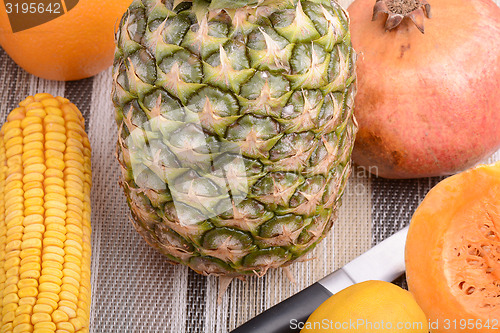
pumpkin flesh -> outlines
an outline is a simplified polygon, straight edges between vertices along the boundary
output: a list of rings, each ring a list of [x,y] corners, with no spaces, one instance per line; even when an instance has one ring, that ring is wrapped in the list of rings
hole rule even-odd
[[[411,222],[406,245],[406,264],[408,285],[415,298],[431,322],[438,322],[439,329],[431,329],[432,332],[472,332],[477,333],[498,331],[500,322],[500,209],[500,163],[495,166],[482,166],[451,177],[443,181],[430,191],[415,213]],[[461,320],[475,321],[474,327],[462,329]],[[479,327],[477,323],[484,325],[489,322],[491,326],[496,319],[498,329]]]

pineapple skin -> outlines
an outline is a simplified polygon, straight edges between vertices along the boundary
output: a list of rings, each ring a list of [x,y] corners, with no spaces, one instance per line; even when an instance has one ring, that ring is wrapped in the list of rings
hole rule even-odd
[[[328,0],[266,0],[240,8],[220,8],[225,1],[134,0],[122,19],[116,35],[117,45],[113,70],[113,100],[119,132],[117,156],[122,172],[121,182],[132,213],[131,222],[148,243],[175,263],[185,264],[200,274],[231,277],[262,276],[271,268],[287,266],[308,252],[323,239],[334,223],[351,167],[350,159],[357,129],[352,110],[356,91],[355,54],[351,46],[348,14],[335,2]]]

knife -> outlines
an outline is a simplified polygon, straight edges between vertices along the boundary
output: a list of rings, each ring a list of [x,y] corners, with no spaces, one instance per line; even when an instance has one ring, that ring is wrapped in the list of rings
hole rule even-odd
[[[344,266],[298,293],[279,303],[235,329],[230,333],[287,333],[299,331],[299,323],[305,323],[311,313],[332,295],[354,284],[370,280],[380,280],[390,282],[394,280],[405,272],[404,250],[408,227],[405,227]]]

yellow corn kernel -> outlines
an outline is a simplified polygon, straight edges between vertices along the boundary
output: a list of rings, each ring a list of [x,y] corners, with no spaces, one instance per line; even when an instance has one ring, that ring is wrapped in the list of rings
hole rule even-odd
[[[16,284],[11,285],[7,286],[6,286],[3,291],[4,294],[17,293],[19,289],[18,288]]]
[[[59,108],[60,107],[60,103],[58,98],[54,97],[51,95],[47,93],[40,93],[35,96],[35,100],[37,98],[39,99],[41,104],[46,107],[46,109],[50,110],[53,107]]]
[[[23,142],[26,142],[23,139],[23,137],[12,137],[5,141],[4,149],[8,149],[15,146],[19,146],[22,147]]]
[[[5,153],[7,158],[10,158],[16,155],[18,155],[22,154],[23,150],[23,149],[22,145],[17,145],[13,146],[8,149],[6,149],[6,153]]]
[[[76,259],[72,256],[66,255],[65,258],[66,262],[63,265],[63,274],[66,276],[71,276],[77,278],[75,279],[79,279],[82,271],[80,267],[81,263],[81,261]],[[69,257],[73,257],[71,260],[76,260],[73,262],[68,262]]]
[[[17,286],[21,289],[31,287],[38,287],[38,281],[35,279],[26,279],[24,280],[20,280],[17,282]]]
[[[49,208],[48,210],[47,208],[46,215],[48,217],[58,217],[62,219],[66,219],[67,215],[64,211],[64,210],[56,208]]]
[[[45,225],[48,225],[54,223],[58,224],[62,226],[66,225],[67,223],[64,218],[59,217],[55,216],[47,216],[45,219]],[[63,233],[65,233],[64,231]]]
[[[53,307],[47,304],[43,304],[37,303],[33,308],[33,313],[45,313],[50,315],[53,311]]]
[[[20,225],[19,225],[11,227],[7,230],[5,230],[5,235],[8,236],[13,234],[22,233],[24,229],[24,227]]]
[[[45,201],[48,202],[54,201],[56,202],[65,203],[63,204],[67,203],[67,199],[65,195],[57,193],[47,193],[44,198]],[[66,208],[65,206],[64,208]]]
[[[44,202],[43,198],[37,197],[33,197],[35,198],[26,199],[24,202],[25,206],[39,206],[41,207],[44,203]]]
[[[8,270],[13,267],[18,266],[19,266],[20,262],[20,258],[18,257],[15,257],[5,260],[4,265],[4,269],[7,270]]]
[[[67,161],[73,161],[78,164],[80,165],[84,165],[85,163],[85,159],[81,154],[73,152],[70,152],[66,151],[64,155],[64,160]]]
[[[65,322],[60,322],[56,324],[58,331],[66,331],[72,333],[76,332],[75,331],[75,329],[73,325],[69,321]]]
[[[34,157],[40,158],[44,158],[44,154],[43,151],[39,150],[25,150],[22,155],[21,158],[21,159],[23,162],[23,166],[25,166],[24,162]],[[17,162],[17,160],[12,160],[13,161],[15,161],[19,166],[19,162]],[[21,171],[24,169],[20,169]],[[10,163],[11,161],[11,160],[9,160]]]
[[[21,315],[31,315],[33,307],[32,305],[28,304],[23,304],[19,306],[18,306],[15,312],[16,317],[20,316]]]
[[[62,142],[54,140],[47,140],[49,141],[45,141],[45,149],[50,149],[61,152],[64,152],[66,148],[66,144]]]
[[[42,256],[42,260],[43,262],[48,261],[53,261],[57,263],[62,264],[64,263],[64,257],[58,254],[50,253],[44,253]]]
[[[34,328],[33,333],[53,333],[57,330],[54,329],[46,328],[37,328],[35,324],[35,330]]]
[[[44,177],[43,173],[28,173],[30,174],[25,174],[23,177],[23,182],[26,183],[38,181],[38,182],[42,182],[44,178]]]
[[[8,313],[13,313],[14,315],[17,308],[18,308],[18,304],[14,303],[10,303],[6,305],[5,305],[2,310],[2,316],[4,316]]]
[[[4,129],[4,138],[3,142],[5,142],[9,140],[14,137],[21,136],[22,134],[22,129],[18,127],[12,127],[8,128],[7,123],[4,126],[3,131]],[[5,146],[3,146],[3,153],[5,153]],[[14,122],[9,123],[12,124],[14,124]]]
[[[29,249],[25,249],[21,251],[20,252],[20,256],[21,260],[27,260],[24,262],[33,261],[39,262],[40,261],[32,260],[30,259],[34,257],[40,259],[42,251],[40,249],[30,248]],[[21,261],[21,265],[23,262],[24,261]]]
[[[50,216],[54,216],[50,213],[49,212],[53,210],[58,210],[62,213],[67,209],[66,202],[66,200],[64,200],[64,202],[52,200],[48,201],[47,199],[44,204],[44,208],[48,211],[47,215]]]
[[[8,243],[14,241],[18,240],[17,241],[22,239],[22,236],[23,234],[19,232],[20,233],[13,233],[7,236],[5,240]]]
[[[21,247],[22,250],[31,248],[40,249],[42,248],[42,243],[41,239],[35,238],[31,239],[28,239],[22,242]]]
[[[84,120],[78,109],[65,98],[55,98],[48,94],[39,94],[26,98],[8,116],[0,131],[0,312],[2,316],[0,323],[0,332],[42,332],[88,332],[90,293],[90,259],[91,253],[90,202],[91,172],[90,145],[84,129]]]
[[[26,233],[35,232],[42,233],[45,231],[45,227],[43,224],[39,224],[39,223],[37,224],[33,224],[24,227],[24,232]]]
[[[38,197],[43,198],[44,194],[44,193],[43,189],[39,188],[28,189],[24,194],[24,198],[27,199],[35,197]]]
[[[54,176],[50,176],[52,177],[46,177],[44,180],[44,184],[46,192],[47,193],[53,193],[47,190],[51,189],[50,188],[50,186],[56,186],[61,187],[64,191],[64,180],[61,178]],[[62,195],[65,196],[65,192],[63,192]]]
[[[36,265],[30,266],[34,268],[33,269],[25,268],[21,267],[19,271],[21,279],[34,278],[38,279],[40,276],[40,269],[41,269],[40,265],[36,264],[38,265],[34,266]]]
[[[19,161],[23,159],[19,157],[21,156],[16,155],[9,158],[7,162],[7,168],[6,172],[9,176],[7,177],[6,182],[7,183],[11,180],[22,180],[23,177],[22,172],[22,168],[19,162]]]
[[[51,315],[47,313],[39,312],[41,313],[34,313],[31,317],[31,322],[34,326],[35,325],[42,322],[50,322],[51,320]]]
[[[4,294],[2,302],[3,306],[5,306],[10,303],[18,303],[19,299],[19,295],[18,297],[17,293],[12,293],[8,294],[4,292]]]
[[[42,292],[47,292],[57,294],[61,291],[61,287],[58,284],[50,282],[44,282],[39,285],[39,291]]]
[[[21,199],[21,202],[23,202],[22,194],[23,195],[24,194],[23,189],[19,188],[15,188],[5,193],[4,200],[5,207],[7,207],[15,203],[17,203],[17,200],[15,199]]]
[[[25,324],[30,323],[30,315],[28,314],[23,314],[16,316],[13,322],[14,327],[15,327],[21,324]]]
[[[13,323],[9,322],[5,324],[0,327],[0,333],[7,333],[12,332],[12,324]]]
[[[18,250],[14,250],[14,251],[9,252],[5,254],[4,259],[5,260],[7,261],[8,260],[15,257],[20,257],[22,251]],[[7,239],[6,237],[5,239]]]
[[[63,257],[65,254],[65,250],[59,247],[55,246],[46,246],[43,251],[45,255],[46,254],[55,254],[59,255]]]
[[[36,214],[34,215],[26,216],[23,221],[23,225],[26,226],[33,224],[43,224],[44,219],[43,215],[36,215]]]
[[[48,238],[44,238],[43,241],[43,246],[45,247],[52,246],[56,246],[62,248],[64,245],[64,243],[59,239],[52,237]]]
[[[27,304],[33,306],[36,304],[36,297],[22,297],[24,298],[20,298],[19,302],[19,306],[21,306]]]
[[[15,319],[15,312],[13,311],[9,311],[11,312],[6,312],[2,317],[2,323],[6,323],[11,322]],[[5,305],[4,307],[6,307]]]
[[[52,276],[61,279],[63,278],[62,268],[63,266],[61,265],[57,267],[56,268],[48,266],[42,268],[42,277],[46,275],[48,276]]]
[[[47,298],[41,298],[39,295],[39,297],[37,300],[36,305],[40,305],[49,306],[53,309],[52,310],[51,312],[56,309],[57,309],[58,305],[57,301],[55,301],[52,299],[45,297]]]
[[[62,178],[64,177],[64,173],[60,170],[55,169],[51,168],[52,169],[48,169],[45,173],[45,177],[55,177]],[[46,187],[46,191],[49,192],[49,191]]]
[[[44,214],[45,210],[43,207],[39,206],[30,206],[25,209],[25,215],[38,214]]]
[[[18,294],[20,298],[31,297],[36,297],[38,294],[38,289],[34,287],[25,287],[27,288],[23,288],[18,291]]]
[[[43,272],[40,278],[39,277],[39,282],[42,283],[48,282],[53,283],[60,286],[62,285],[62,279],[53,275],[44,275]]]
[[[79,293],[79,289],[73,285],[68,284],[64,284],[61,289],[61,293],[64,292],[69,292],[73,294],[74,295],[78,295]]]
[[[36,263],[41,264],[41,257],[39,256],[29,256],[24,258],[23,258],[20,263],[21,265],[22,266],[28,263],[32,262]]]
[[[54,220],[54,223],[47,224],[46,231],[44,234],[44,237],[47,238],[53,238],[62,242],[63,243],[66,239],[66,234],[60,231],[56,228],[59,223]],[[56,225],[56,227],[53,226]]]
[[[64,250],[67,256],[71,255],[71,258],[77,258],[81,260],[82,254],[82,250],[74,246],[65,246]],[[66,243],[68,241],[67,239]]]
[[[65,235],[67,231],[64,225],[53,223],[51,224],[46,224],[46,233],[52,231],[58,232],[61,234]]]
[[[60,271],[62,275],[63,264],[58,262],[52,261],[48,260],[50,261],[43,261],[42,263],[42,269],[49,268],[56,269]],[[43,260],[43,258],[41,259]]]
[[[5,213],[6,217],[6,223],[9,224],[10,220],[18,217],[23,216],[23,209],[22,205],[16,204],[13,205],[9,207],[6,207]]]
[[[77,162],[73,161],[66,161],[66,168],[64,171],[67,177],[74,183],[71,184],[77,186],[77,188],[79,188],[83,185],[84,177],[84,169],[82,165]]]
[[[45,130],[48,132],[53,132],[66,133],[66,128],[63,126],[59,124],[53,123],[49,123],[45,124]]]
[[[21,138],[23,144],[26,144],[32,142],[43,142],[44,138],[44,134],[40,132],[38,133],[33,133],[23,138]],[[27,173],[26,171],[25,173]]]
[[[59,309],[53,311],[52,316],[51,314],[53,322],[57,324],[57,323],[62,322],[66,322],[69,320],[69,316],[63,311]]]
[[[13,227],[21,225],[23,225],[23,217],[21,216],[16,216],[18,217],[10,218],[10,220],[7,216],[5,219],[5,224],[7,229]]]
[[[66,241],[70,240],[73,241],[80,242],[78,241],[85,242],[83,234],[80,235],[72,232],[68,232],[66,235]],[[86,246],[82,245],[82,249]]]
[[[44,163],[44,159],[43,156],[32,156],[27,158],[21,163],[23,163],[23,167],[25,167],[34,164],[42,164]],[[45,169],[44,173],[46,171]]]
[[[43,234],[44,233],[35,231],[33,232],[28,232],[25,230],[24,229],[23,239],[22,237],[23,242],[27,242],[26,241],[35,239],[40,241],[40,245],[41,243],[43,238]]]
[[[78,288],[80,285],[80,281],[71,276],[64,276],[62,279],[63,285],[68,284],[72,285]]]
[[[69,301],[65,300],[61,300],[59,303],[59,307],[58,309],[66,313],[69,317],[70,318],[75,318],[76,316],[76,311],[78,307],[76,303]]]
[[[6,182],[4,179],[3,181],[4,191],[2,191],[2,194],[5,195],[6,193],[15,189],[22,189],[23,185],[22,181],[18,180],[13,180],[9,182]],[[4,205],[4,202],[1,204]],[[3,171],[2,174],[4,174]]]
[[[76,293],[74,293],[67,291],[61,291],[59,295],[60,299],[62,300],[69,301],[75,303],[79,302],[78,301],[78,296],[77,298],[78,292],[78,290],[76,290]]]
[[[14,325],[14,327],[12,333],[29,333],[33,332],[33,326],[29,323],[22,323],[18,325]]]
[[[65,134],[61,133],[53,132],[49,132],[45,134],[45,140],[50,141],[55,141],[63,143],[63,144],[66,143],[67,138]]]
[[[23,148],[23,151],[26,155],[26,157],[30,157],[32,156],[31,153],[33,151],[39,151],[43,150],[43,143],[41,142],[30,142],[26,144],[25,144]],[[40,127],[42,126],[37,124],[37,128],[39,125]],[[25,133],[26,130],[22,132]]]
[[[26,108],[26,116],[34,116],[43,117],[47,114],[46,110],[45,110],[42,108],[30,105]]]
[[[69,320],[69,321],[73,326],[75,330],[75,331],[79,331],[80,329],[84,328],[85,322],[85,320],[84,319],[80,317],[76,317]]]
[[[65,122],[63,116],[62,110],[58,108],[53,107],[47,108],[46,109],[47,115],[44,119],[45,124],[52,123],[57,123],[63,126]]]
[[[5,274],[5,285],[7,285],[10,283],[17,283],[18,280],[19,282],[19,267],[12,267],[12,268],[6,271]]]
[[[45,152],[45,160],[47,161],[54,158],[55,159],[62,161],[64,160],[64,153],[56,150],[50,149],[46,149]]]

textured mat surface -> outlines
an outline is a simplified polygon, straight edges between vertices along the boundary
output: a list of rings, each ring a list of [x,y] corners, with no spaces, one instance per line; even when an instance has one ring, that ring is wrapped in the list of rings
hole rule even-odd
[[[4,122],[6,114],[28,95],[40,92],[47,92],[69,98],[80,108],[86,119],[88,132],[93,150],[92,154],[93,172],[92,207],[93,238],[92,243],[92,311],[91,328],[93,333],[109,333],[113,332],[136,333],[225,333],[271,306],[306,287],[355,257],[408,223],[418,204],[428,191],[440,179],[427,179],[394,181],[375,178],[359,169],[354,169],[344,198],[340,216],[331,233],[309,256],[313,260],[293,265],[291,270],[297,281],[296,285],[291,284],[282,271],[273,271],[261,278],[252,278],[246,282],[236,281],[231,284],[220,306],[216,300],[218,289],[217,279],[203,277],[181,266],[168,265],[163,257],[150,248],[137,233],[129,222],[128,208],[121,190],[118,186],[118,167],[114,157],[116,134],[113,109],[110,99],[111,89],[111,75],[109,70],[91,79],[66,83],[45,81],[31,76],[16,66],[0,48],[0,80],[3,86],[0,90],[0,122]],[[491,160],[500,159],[498,152]],[[404,285],[404,278],[398,281]],[[350,1],[342,1],[343,6]]]

